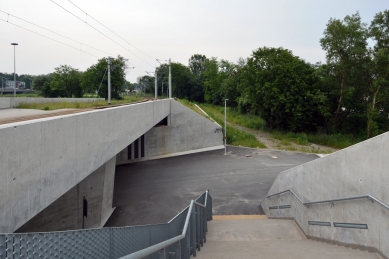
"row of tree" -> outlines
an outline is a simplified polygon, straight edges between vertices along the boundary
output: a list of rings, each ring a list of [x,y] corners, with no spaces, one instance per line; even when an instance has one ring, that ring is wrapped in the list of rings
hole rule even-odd
[[[108,58],[103,58],[83,72],[68,65],[61,65],[55,69],[53,73],[35,76],[29,75],[16,75],[16,80],[26,82],[26,88],[38,91],[45,97],[82,97],[86,93],[96,93],[103,98],[107,98],[108,89],[108,75],[107,71],[108,65]],[[121,99],[121,93],[126,89],[133,89],[134,85],[129,83],[125,78],[126,64],[124,58],[120,56],[116,58],[111,58],[111,90],[112,98],[117,99]],[[4,79],[13,80],[13,74],[0,74],[0,76],[4,76]]]
[[[324,35],[320,42],[323,49],[326,53],[326,63],[311,64],[296,56],[289,50],[281,48],[272,48],[264,47],[254,50],[250,58],[238,60],[237,64],[198,54],[191,56],[188,66],[172,62],[172,86],[173,96],[199,102],[205,102],[221,105],[224,98],[229,99],[229,106],[234,107],[242,112],[260,115],[265,119],[269,128],[299,132],[317,131],[331,133],[338,132],[370,137],[389,130],[389,10],[377,14],[369,25],[362,22],[359,13],[341,19],[330,19],[324,31]],[[168,65],[161,65],[157,71],[159,90],[162,84],[167,85]]]

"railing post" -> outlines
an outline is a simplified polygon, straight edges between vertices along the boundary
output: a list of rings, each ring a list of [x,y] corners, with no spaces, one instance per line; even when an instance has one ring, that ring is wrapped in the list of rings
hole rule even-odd
[[[176,259],[181,259],[181,243],[179,240],[176,245],[175,258]]]
[[[164,248],[160,250],[159,255],[159,259],[166,259],[166,249]]]
[[[192,226],[191,231],[191,253],[195,258],[196,256],[196,218],[195,205],[193,205],[191,219]]]
[[[200,208],[201,207],[197,206],[196,215],[196,246],[199,252],[201,248],[200,247],[200,235],[201,224],[200,217],[201,219],[200,212]]]
[[[190,241],[191,231],[191,224],[189,219],[187,231],[185,238],[185,245],[183,251],[183,255],[184,253],[183,259],[189,259],[191,254],[191,245]]]
[[[204,207],[200,207],[199,210],[200,208],[200,216],[199,214],[200,218],[200,246],[203,246],[203,242],[204,230],[204,219],[203,215]]]

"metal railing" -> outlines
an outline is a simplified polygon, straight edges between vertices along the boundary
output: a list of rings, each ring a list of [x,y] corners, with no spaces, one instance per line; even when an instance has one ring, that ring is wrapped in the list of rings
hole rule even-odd
[[[88,259],[107,258],[115,259],[118,258],[149,258],[153,259],[165,258],[188,259],[191,255],[196,256],[196,250],[200,251],[201,246],[206,242],[207,221],[212,220],[212,198],[207,190],[194,201],[192,200],[189,206],[182,211],[166,224],[147,225],[130,227],[94,229],[54,232],[39,233],[9,234],[0,234],[0,259],[33,258],[84,258]]]
[[[333,204],[335,202],[351,200],[360,199],[367,199],[372,201],[373,203],[374,201],[376,202],[382,206],[389,210],[389,205],[386,204],[373,196],[368,194],[366,195],[358,196],[354,196],[339,198],[325,200],[321,200],[312,202],[303,202],[303,200],[291,189],[289,189],[278,193],[267,196],[268,199],[275,196],[287,193],[288,192],[292,193],[299,201],[301,203],[306,206],[323,203],[331,203]]]

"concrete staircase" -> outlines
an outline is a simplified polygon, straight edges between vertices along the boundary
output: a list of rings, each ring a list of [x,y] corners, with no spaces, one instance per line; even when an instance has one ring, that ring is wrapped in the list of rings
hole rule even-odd
[[[273,259],[284,258],[309,259],[313,258],[318,259],[334,258],[339,259],[376,259],[381,258],[377,253],[373,253],[330,244],[307,239],[293,220],[283,220],[269,219],[265,216],[259,215],[252,216],[215,216],[213,221],[208,222],[208,227],[207,242],[197,254],[197,258],[202,259],[223,259],[236,258],[243,259],[260,258]]]

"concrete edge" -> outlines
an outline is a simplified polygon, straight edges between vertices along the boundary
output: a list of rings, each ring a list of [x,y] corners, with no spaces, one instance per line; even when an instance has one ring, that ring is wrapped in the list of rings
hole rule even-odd
[[[102,221],[101,219],[101,222],[99,228],[103,228],[106,223],[113,213],[115,211],[116,207],[113,207],[110,212],[105,215],[105,219],[104,217]]]
[[[212,121],[217,125],[222,128],[222,126],[221,126],[211,117],[201,108],[196,104],[194,105],[205,115],[206,115],[207,118]]]
[[[256,220],[267,219],[269,218],[265,215],[213,215],[213,220]]]
[[[133,163],[146,161],[160,159],[178,156],[184,155],[197,153],[209,151],[224,149],[224,145],[220,145],[218,146],[210,147],[192,150],[180,152],[169,154],[156,156],[139,158],[137,159],[130,160],[123,163],[118,163],[115,165],[121,165]]]
[[[302,228],[301,227],[296,220],[292,217],[279,217],[281,218],[275,217],[269,217],[269,219],[288,220],[293,220],[300,230],[304,236],[308,239],[316,241],[328,243],[328,244],[341,246],[353,249],[357,249],[362,251],[366,251],[370,253],[376,253],[384,259],[389,259],[389,258],[384,255],[381,251],[374,247],[360,245],[347,243],[332,240],[328,239],[322,238],[306,235]]]
[[[235,147],[247,149],[259,150],[271,152],[276,151],[280,152],[284,152],[298,154],[302,154],[315,155],[319,157],[320,158],[324,157],[330,154],[320,154],[316,153],[300,152],[285,150],[281,150],[265,148],[254,148],[250,147],[240,146],[227,145],[227,147]]]

